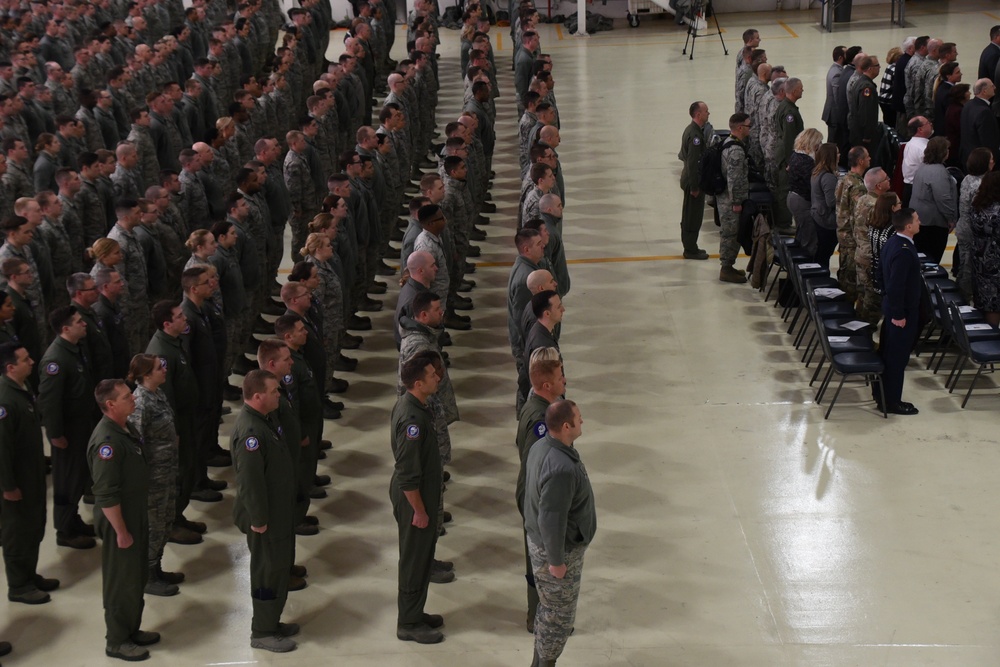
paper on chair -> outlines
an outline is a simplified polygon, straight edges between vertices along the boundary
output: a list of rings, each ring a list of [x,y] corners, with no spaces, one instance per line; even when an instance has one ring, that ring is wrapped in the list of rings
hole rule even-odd
[[[817,263],[803,263],[797,265],[797,268],[802,269],[812,269],[821,268],[821,264]]]
[[[987,323],[974,323],[965,325],[965,329],[968,331],[976,331],[993,330],[993,327]]]
[[[831,343],[839,344],[846,343],[850,340],[850,336],[829,336],[827,340]]]
[[[852,331],[857,331],[864,328],[868,326],[868,323],[866,322],[854,320],[842,324],[841,326]]]
[[[837,288],[818,288],[813,291],[816,296],[827,298],[836,298],[847,293]]]
[[[962,305],[958,307],[960,313],[973,313],[978,311],[974,306],[968,305]]]

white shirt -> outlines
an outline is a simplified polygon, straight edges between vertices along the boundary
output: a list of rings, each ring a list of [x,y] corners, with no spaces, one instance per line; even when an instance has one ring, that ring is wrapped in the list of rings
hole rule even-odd
[[[929,139],[927,138],[913,137],[907,143],[904,149],[902,166],[903,182],[911,185],[916,171],[923,163],[923,158]]]

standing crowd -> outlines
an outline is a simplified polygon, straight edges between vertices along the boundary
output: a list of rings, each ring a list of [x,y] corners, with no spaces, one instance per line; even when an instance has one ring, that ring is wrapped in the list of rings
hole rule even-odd
[[[475,256],[489,220],[498,89],[489,22],[475,2],[465,5],[461,41],[462,113],[438,131],[438,9],[432,0],[417,0],[407,20],[406,58],[394,62],[395,2],[358,1],[339,58],[328,60],[333,19],[328,2],[305,0],[285,14],[276,0],[224,2],[165,0],[9,0],[0,22],[0,222],[5,238],[0,254],[0,476],[3,552],[10,602],[44,605],[60,582],[36,573],[47,518],[45,439],[49,441],[56,545],[71,549],[102,548],[107,656],[130,661],[147,659],[160,634],[140,629],[145,596],[176,596],[185,574],[163,570],[165,544],[198,545],[209,526],[184,516],[190,502],[219,503],[227,484],[208,475],[211,468],[234,466],[236,482],[233,516],[250,550],[251,647],[277,652],[293,651],[299,625],[280,621],[288,592],[306,588],[307,569],[294,561],[296,536],[318,535],[322,527],[308,509],[332,481],[316,467],[332,444],[323,438],[324,421],[340,419],[349,383],[336,375],[359,367],[344,351],[358,348],[389,286],[375,277],[403,274],[392,328],[399,347],[399,399],[390,419],[395,466],[389,490],[400,539],[398,639],[439,643],[444,618],[423,612],[429,584],[455,580],[454,564],[434,559],[435,545],[451,518],[442,501],[451,449],[448,426],[460,417],[448,373],[451,331],[469,330]],[[579,408],[563,398],[566,384],[557,344],[569,279],[562,239],[563,184],[551,57],[540,53],[536,11],[529,0],[510,5],[522,188],[515,245],[519,255],[509,282],[509,331],[517,372],[521,469],[515,497],[524,517],[530,629],[535,633],[535,665],[553,665],[572,629],[584,550],[596,528],[590,482],[572,443],[582,432]],[[219,445],[222,415],[237,410],[228,449]],[[277,280],[288,227],[292,267],[286,281]],[[94,504],[94,523],[80,516],[80,502]]]
[[[928,36],[909,37],[888,51],[884,65],[860,46],[836,46],[825,82],[825,100],[821,119],[827,125],[826,142],[820,129],[806,128],[798,107],[806,86],[783,66],[770,64],[757,30],[746,30],[736,65],[735,109],[728,122],[728,137],[718,137],[708,122],[709,110],[705,102],[693,102],[681,146],[683,203],[681,230],[685,259],[708,259],[696,245],[707,195],[714,195],[720,222],[720,281],[746,283],[747,273],[735,268],[741,219],[751,214],[752,191],[767,193],[770,223],[783,235],[793,235],[808,259],[828,269],[834,252],[838,253],[837,281],[860,317],[876,327],[882,319],[882,353],[886,361],[887,409],[897,414],[917,414],[915,407],[901,400],[903,368],[920,330],[920,290],[913,289],[921,261],[942,262],[952,230],[957,237],[952,270],[964,295],[980,309],[994,328],[1000,323],[1000,236],[1000,175],[992,171],[1000,154],[1000,101],[995,94],[1000,83],[1000,27],[996,25],[980,55],[974,84],[964,83],[957,44]],[[705,193],[707,159],[714,145],[721,156],[721,184],[716,192]],[[908,244],[889,240],[899,233]]]

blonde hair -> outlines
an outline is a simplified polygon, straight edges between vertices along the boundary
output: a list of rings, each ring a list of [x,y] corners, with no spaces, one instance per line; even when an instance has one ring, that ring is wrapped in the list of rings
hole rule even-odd
[[[120,250],[120,244],[113,239],[104,237],[95,241],[91,247],[86,249],[87,256],[93,260],[103,262],[102,260],[114,252]]]
[[[304,247],[298,251],[301,256],[314,256],[317,250],[318,250],[325,244],[329,244],[329,239],[325,234],[315,233],[310,233],[307,238]]]
[[[333,217],[330,213],[320,213],[313,218],[308,224],[308,230],[315,233],[322,232],[328,229],[332,223]]]
[[[794,150],[813,156],[823,142],[823,135],[817,128],[808,128],[799,133],[794,142]]]
[[[186,247],[193,252],[198,248],[206,244],[207,242],[207,237],[212,236],[210,231],[205,229],[198,229],[191,233],[185,244]]]
[[[897,46],[891,48],[888,52],[886,58],[887,65],[893,64],[901,57],[902,53],[901,48]]]

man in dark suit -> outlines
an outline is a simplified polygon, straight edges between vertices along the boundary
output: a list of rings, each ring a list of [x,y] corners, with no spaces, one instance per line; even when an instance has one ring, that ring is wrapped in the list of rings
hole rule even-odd
[[[990,42],[983,50],[980,58],[977,78],[991,78],[994,74],[1000,61],[1000,25],[994,25],[990,31]]]
[[[826,77],[826,96],[824,106],[822,113],[822,120],[828,125],[828,141],[835,142],[835,137],[836,127],[833,121],[833,115],[835,104],[835,83],[838,82],[843,71],[846,55],[846,47],[842,46],[836,46],[833,51],[833,62],[828,71]]]
[[[912,404],[901,400],[904,372],[918,335],[920,303],[922,292],[920,272],[920,263],[913,238],[920,230],[920,218],[913,209],[905,208],[893,214],[892,225],[896,232],[883,246],[881,254],[882,283],[884,291],[882,308],[884,317],[880,339],[880,350],[885,366],[882,378],[886,411],[893,414],[914,415],[919,412]],[[877,402],[881,400],[877,385],[872,388]]]
[[[954,61],[942,65],[939,70],[940,82],[934,96],[934,107],[933,124],[935,135],[943,136],[947,133],[945,124],[947,107],[950,103],[950,94],[955,84],[961,82],[962,71],[958,62]]]
[[[994,97],[996,88],[991,80],[987,78],[983,78],[976,81],[972,90],[974,97],[963,107],[960,121],[961,137],[961,164],[965,165],[969,155],[975,148],[985,147],[991,150],[995,161],[1000,162],[1000,152],[998,148],[1000,144],[1000,128],[990,108],[990,99]]]

